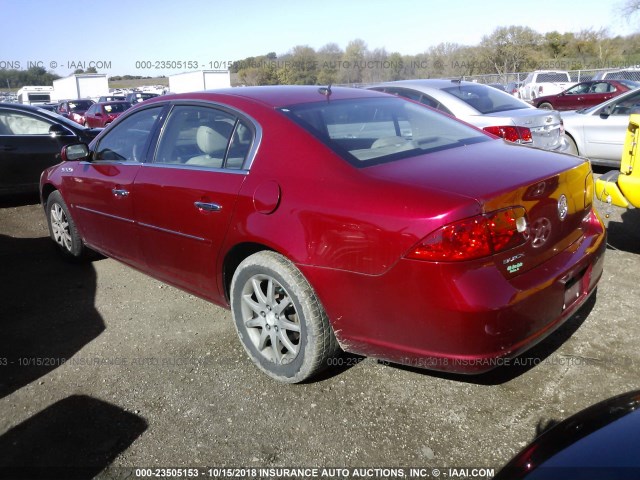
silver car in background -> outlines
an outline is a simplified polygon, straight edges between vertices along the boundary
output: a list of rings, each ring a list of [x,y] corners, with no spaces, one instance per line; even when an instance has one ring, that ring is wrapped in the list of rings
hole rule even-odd
[[[407,80],[383,83],[367,87],[367,88],[393,94],[414,100],[444,112],[491,133],[513,142],[557,152],[569,152],[569,146],[564,137],[562,120],[558,111],[540,110],[507,93],[482,84],[457,80],[431,79]]]
[[[621,159],[630,113],[640,113],[640,88],[624,93],[598,105],[588,108],[575,111],[563,112],[565,131],[570,148],[569,152],[589,158],[592,164],[616,167],[620,166]]]

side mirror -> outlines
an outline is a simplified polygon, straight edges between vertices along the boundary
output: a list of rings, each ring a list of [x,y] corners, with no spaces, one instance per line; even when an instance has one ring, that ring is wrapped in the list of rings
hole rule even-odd
[[[56,123],[56,124],[51,125],[49,129],[49,135],[52,137],[68,136],[70,133],[66,128],[61,125]]]
[[[61,151],[61,157],[62,161],[67,161],[88,160],[90,153],[89,149],[87,145],[83,143],[78,143],[64,146]]]
[[[604,119],[605,118],[607,118],[613,113],[615,106],[611,104],[609,105],[608,105],[600,111],[600,117]]]

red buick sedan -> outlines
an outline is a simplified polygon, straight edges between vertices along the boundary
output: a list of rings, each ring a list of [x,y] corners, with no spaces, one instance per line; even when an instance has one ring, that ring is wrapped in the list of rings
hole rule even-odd
[[[475,373],[485,371],[533,346],[560,326],[594,291],[603,269],[605,230],[592,205],[593,179],[589,162],[581,158],[512,145],[424,106],[372,90],[304,87],[242,88],[157,97],[127,111],[89,145],[75,144],[62,149],[64,162],[43,172],[40,192],[52,238],[68,258],[82,257],[90,248],[232,311],[240,340],[256,366],[282,382],[300,382],[327,366],[340,349],[405,364],[452,372]]]

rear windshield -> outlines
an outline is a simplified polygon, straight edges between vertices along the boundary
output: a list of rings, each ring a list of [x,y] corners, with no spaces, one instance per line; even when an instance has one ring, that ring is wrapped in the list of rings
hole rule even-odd
[[[131,107],[131,103],[126,103],[122,102],[124,103],[113,103],[105,104],[104,106],[104,110],[108,113],[121,113]]]
[[[507,93],[485,85],[478,85],[458,84],[460,85],[445,88],[442,90],[460,99],[476,110],[480,113],[485,114],[529,108],[531,107],[524,102]]]
[[[291,106],[280,109],[284,114],[307,130],[352,164],[359,166],[372,165],[492,140],[490,137],[469,126],[426,107],[398,98],[370,98],[340,100]]]
[[[89,100],[75,100],[77,101],[69,102],[69,107],[70,111],[74,112],[75,111],[85,111],[89,109],[94,102]]]

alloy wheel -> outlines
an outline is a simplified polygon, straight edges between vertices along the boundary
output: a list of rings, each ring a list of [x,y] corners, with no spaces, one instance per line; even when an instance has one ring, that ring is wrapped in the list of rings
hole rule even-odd
[[[277,280],[267,274],[253,275],[244,285],[241,296],[242,302],[242,321],[253,345],[264,358],[279,365],[289,364],[297,357],[300,350],[301,329],[299,317],[293,302],[289,294]]]

